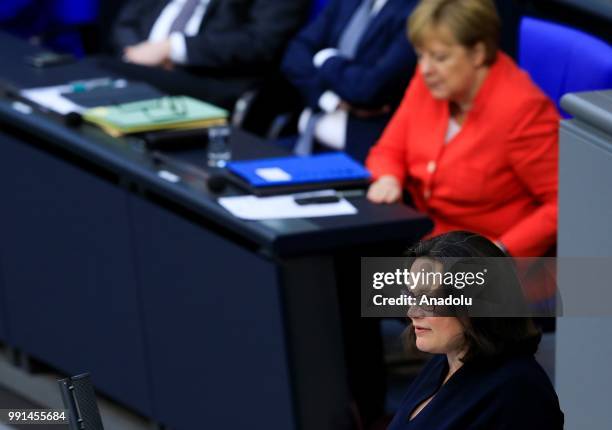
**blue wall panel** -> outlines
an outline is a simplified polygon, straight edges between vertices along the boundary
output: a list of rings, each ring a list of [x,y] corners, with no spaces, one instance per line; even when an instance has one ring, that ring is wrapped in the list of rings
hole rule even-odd
[[[280,286],[275,264],[252,253],[177,215],[137,197],[132,197],[131,202],[144,309],[147,343],[151,364],[156,419],[174,429],[189,430],[197,428],[228,429],[264,428],[288,430],[294,428],[293,412],[281,302],[279,292]]]
[[[150,413],[151,406],[146,377],[146,367],[133,258],[127,215],[127,194],[119,187],[38,149],[1,134],[2,156],[0,160],[0,194],[4,203],[0,213],[1,261],[5,284],[6,309],[12,345],[70,374],[87,371],[91,372],[94,383],[106,393],[143,413]]]

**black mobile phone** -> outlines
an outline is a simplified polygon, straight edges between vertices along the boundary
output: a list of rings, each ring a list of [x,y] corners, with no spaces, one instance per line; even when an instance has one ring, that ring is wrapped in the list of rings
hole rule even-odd
[[[309,196],[301,197],[297,196],[293,198],[296,204],[300,205],[319,204],[336,203],[340,201],[339,197],[336,195],[322,195],[318,196]]]
[[[25,57],[25,62],[30,65],[34,67],[41,68],[65,64],[70,63],[74,61],[74,57],[70,54],[63,54],[47,51]]]

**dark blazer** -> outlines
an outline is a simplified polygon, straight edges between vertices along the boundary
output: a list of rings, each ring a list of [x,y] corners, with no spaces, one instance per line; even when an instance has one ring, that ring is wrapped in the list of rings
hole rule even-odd
[[[461,367],[444,385],[440,387],[448,371],[448,363],[445,355],[437,355],[430,361],[412,384],[388,430],[432,430],[464,430],[468,429],[525,430],[554,430],[563,428],[564,417],[560,409],[557,396],[547,375],[531,354],[515,354],[517,355],[468,363]],[[413,420],[409,421],[410,414],[420,403],[435,393],[435,397],[430,402]]]
[[[247,66],[251,73],[256,69],[268,69],[273,62],[279,59],[287,42],[303,22],[308,13],[310,0],[279,1],[275,0],[211,0],[201,24],[200,32],[196,36],[186,37],[187,55],[190,66],[216,71],[242,73]],[[155,22],[168,2],[167,0],[132,0],[127,3],[121,11],[114,26],[113,39],[117,49],[146,40]]]
[[[184,69],[197,76],[211,79],[201,81],[200,93],[211,94],[210,101],[229,107],[236,98],[245,91],[254,86],[264,77],[277,69],[286,44],[300,27],[308,15],[310,0],[211,0],[197,35],[186,38],[188,64]],[[112,33],[113,45],[117,53],[121,53],[124,47],[145,41],[168,0],[129,0],[121,10],[115,22]],[[147,71],[140,71],[136,66],[128,70],[120,70],[134,78],[146,80],[155,79],[154,85],[161,81],[164,90],[173,92],[166,83],[171,77],[166,78],[162,72],[153,72],[153,76],[147,76]]]
[[[331,0],[322,13],[289,44],[282,63],[282,69],[287,78],[302,94],[305,104],[317,110],[319,98],[324,91],[331,90],[349,104],[366,109],[375,109],[386,105],[397,106],[412,75],[416,62],[416,57],[406,37],[406,21],[417,0],[389,0],[373,20],[360,41],[354,59],[348,59],[337,56],[329,60],[318,70],[313,65],[313,56],[322,49],[337,46],[340,36],[362,0]],[[391,114],[365,119],[349,116],[345,151],[360,160],[364,160],[370,146],[375,142],[390,118]]]

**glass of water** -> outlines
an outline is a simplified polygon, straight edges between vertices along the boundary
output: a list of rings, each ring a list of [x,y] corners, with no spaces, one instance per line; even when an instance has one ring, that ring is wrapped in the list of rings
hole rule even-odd
[[[228,126],[216,126],[208,129],[207,163],[208,166],[212,168],[224,168],[231,159],[231,150],[229,144],[229,140],[230,130]]]

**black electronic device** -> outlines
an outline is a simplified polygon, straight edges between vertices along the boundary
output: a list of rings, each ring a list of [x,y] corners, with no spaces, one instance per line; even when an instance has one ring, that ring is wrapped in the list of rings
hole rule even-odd
[[[333,194],[331,195],[307,196],[300,197],[295,195],[294,199],[295,203],[302,206],[303,205],[318,204],[337,203],[341,200],[337,195]]]
[[[147,148],[151,150],[156,150],[173,151],[199,147],[201,148],[205,147],[208,141],[208,133],[207,129],[187,129],[183,130],[167,130],[143,133],[142,137]]]
[[[64,405],[68,411],[69,419],[69,426],[70,430],[104,430],[98,408],[94,390],[91,382],[89,372],[75,376],[66,378],[58,381]]]

